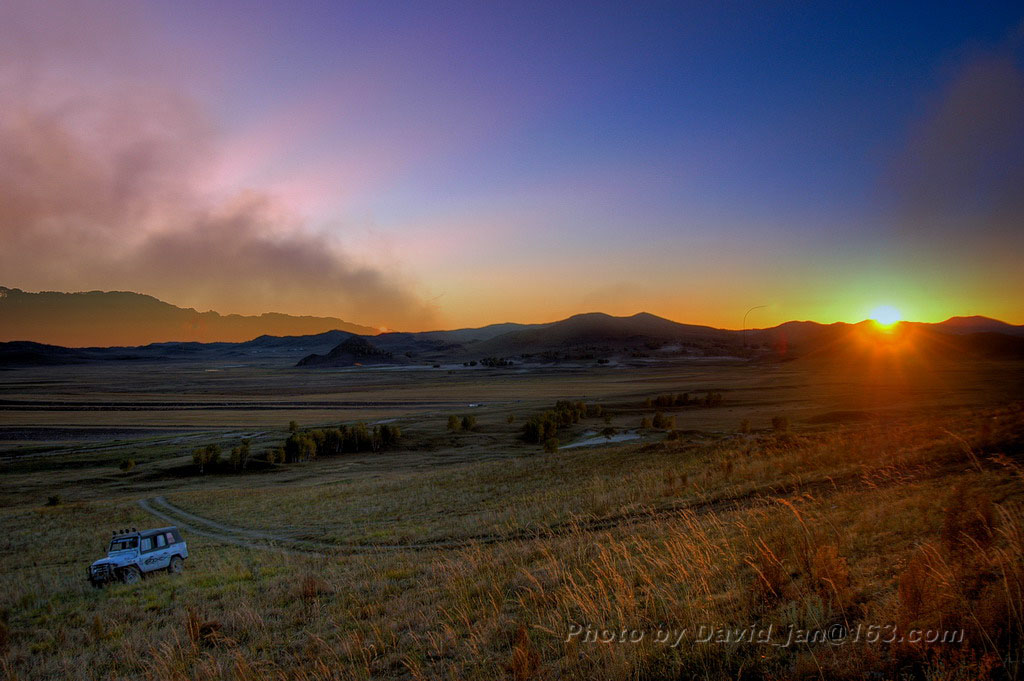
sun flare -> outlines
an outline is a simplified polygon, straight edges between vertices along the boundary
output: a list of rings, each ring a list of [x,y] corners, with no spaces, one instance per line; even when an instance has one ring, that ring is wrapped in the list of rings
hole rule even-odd
[[[872,310],[870,318],[881,326],[888,327],[902,320],[899,310],[891,306],[881,306]]]

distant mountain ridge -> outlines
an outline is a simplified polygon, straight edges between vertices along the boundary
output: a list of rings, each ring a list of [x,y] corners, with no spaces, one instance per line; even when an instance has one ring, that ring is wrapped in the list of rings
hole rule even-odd
[[[89,301],[120,302],[113,309],[131,312],[109,322],[129,339],[134,326],[147,324],[153,308],[178,325],[199,318],[214,326],[242,320],[232,331],[241,335],[259,326],[259,333],[246,334],[244,342],[163,341],[132,346],[129,340],[112,347],[70,347],[36,342],[0,342],[0,367],[54,365],[101,361],[195,361],[255,363],[315,368],[394,364],[504,366],[507,359],[517,363],[644,362],[663,360],[761,360],[811,358],[826,361],[857,361],[849,349],[877,330],[871,322],[822,324],[810,321],[790,321],[768,329],[729,330],[676,322],[645,312],[621,318],[598,312],[575,315],[559,321],[541,324],[508,323],[447,331],[375,333],[374,329],[344,323],[339,320],[269,315],[256,317],[226,316],[180,309],[149,296],[126,293],[62,294],[26,294],[16,289],[0,288],[0,320],[6,337],[19,333],[5,322],[14,319],[16,328],[26,328],[26,320],[15,318],[20,306],[49,311],[51,320],[80,320],[90,313]],[[954,317],[936,324],[900,322],[898,333],[932,355],[1024,359],[1024,328],[985,317]],[[280,335],[263,331],[261,323],[278,320],[290,329],[308,322],[315,327],[337,321],[342,328]]]
[[[181,308],[144,294],[116,291],[97,291],[72,293],[52,292],[27,292],[14,288],[0,287],[0,341],[28,341],[70,347],[140,346],[156,342],[245,342],[263,335],[284,336],[305,336],[336,330],[363,335],[375,335],[379,330],[331,317],[297,316],[279,313],[269,313],[253,316],[231,314],[225,315],[213,311],[201,312],[191,308]]]

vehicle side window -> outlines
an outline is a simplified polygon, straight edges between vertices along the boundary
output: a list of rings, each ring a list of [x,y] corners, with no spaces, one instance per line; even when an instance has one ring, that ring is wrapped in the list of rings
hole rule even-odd
[[[140,551],[144,553],[147,552],[152,551],[154,547],[153,542],[153,537],[143,537],[141,540],[141,546]]]
[[[170,532],[166,532],[168,533],[165,533],[166,540],[168,544],[173,544],[175,543],[175,539],[172,533]]]
[[[166,538],[164,534],[160,534],[155,536],[156,544],[156,548],[162,548],[166,547],[167,543]]]

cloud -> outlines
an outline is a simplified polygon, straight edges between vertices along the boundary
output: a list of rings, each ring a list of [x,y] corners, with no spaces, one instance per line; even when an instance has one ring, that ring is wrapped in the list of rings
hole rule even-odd
[[[202,184],[217,160],[220,145],[214,123],[194,99],[155,68],[140,75],[137,64],[117,66],[128,55],[95,44],[127,45],[126,31],[142,28],[94,21],[91,38],[55,49],[71,15],[53,14],[46,23],[23,8],[18,16],[0,15],[4,62],[0,70],[0,262],[4,285],[46,289],[133,288],[179,304],[245,312],[276,311],[332,315],[405,329],[435,325],[434,312],[395,271],[360,264],[333,236],[318,232],[271,193],[254,188],[228,195]],[[38,28],[41,34],[28,39],[13,33]]]

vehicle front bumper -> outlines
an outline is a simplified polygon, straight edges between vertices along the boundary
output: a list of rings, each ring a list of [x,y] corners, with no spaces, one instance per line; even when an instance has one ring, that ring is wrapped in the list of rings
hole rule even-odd
[[[102,563],[92,565],[87,568],[87,579],[94,584],[99,584],[117,581],[118,577],[116,569],[114,565],[109,563]]]

